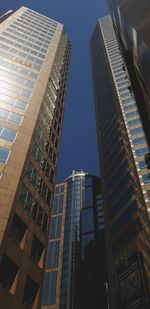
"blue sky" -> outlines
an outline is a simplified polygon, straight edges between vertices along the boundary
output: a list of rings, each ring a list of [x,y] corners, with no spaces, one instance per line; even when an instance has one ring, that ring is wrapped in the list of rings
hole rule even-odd
[[[99,174],[98,152],[97,147],[95,121],[91,74],[89,48],[89,40],[98,19],[103,16],[108,14],[106,0],[34,0],[26,0],[22,1],[14,0],[6,0],[1,2],[0,7],[1,14],[2,13],[9,9],[16,9],[23,5],[48,16],[64,24],[72,45],[72,56],[68,92],[61,145],[60,158],[58,167],[57,182],[61,181],[69,175],[73,169],[81,170],[97,175]]]

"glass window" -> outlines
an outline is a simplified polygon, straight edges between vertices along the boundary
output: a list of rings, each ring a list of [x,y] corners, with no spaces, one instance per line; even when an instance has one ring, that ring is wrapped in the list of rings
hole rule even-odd
[[[5,164],[9,156],[10,152],[11,151],[5,148],[1,147],[0,148],[0,163]]]
[[[54,242],[50,242],[49,244],[48,255],[47,259],[47,263],[46,267],[49,268],[57,268],[58,266],[59,255],[60,241],[56,241]]]
[[[150,183],[150,175],[148,174],[144,174],[146,175],[142,175],[143,180],[145,184]]]
[[[130,121],[128,121],[128,125],[131,126],[141,122],[142,121],[138,118]]]
[[[15,113],[10,113],[8,120],[15,123],[19,125],[21,124],[23,118],[24,117],[20,115]]]
[[[139,165],[141,169],[148,167],[147,166],[145,163],[145,161],[139,161]]]
[[[138,116],[138,112],[136,111],[132,111],[134,112],[130,112],[126,113],[126,117],[131,117]]]
[[[133,136],[135,134],[142,133],[143,132],[143,128],[141,127],[137,127],[139,128],[131,129],[130,132]]]
[[[38,78],[38,74],[31,72],[29,73],[29,77],[34,78],[32,79],[37,79]]]
[[[1,128],[0,134],[0,138],[3,138],[4,140],[13,141],[15,140],[17,132],[14,130],[6,128]]]
[[[145,148],[136,149],[136,155],[139,156],[145,155],[148,151],[149,153],[149,151],[148,147],[143,147]]]
[[[51,271],[53,272],[46,272],[45,274],[44,283],[43,294],[42,301],[42,305],[48,305],[55,304],[56,298],[56,294],[57,278],[57,272],[55,271]]]
[[[133,139],[133,143],[136,144],[141,144],[146,142],[145,138],[144,137],[141,137]]]

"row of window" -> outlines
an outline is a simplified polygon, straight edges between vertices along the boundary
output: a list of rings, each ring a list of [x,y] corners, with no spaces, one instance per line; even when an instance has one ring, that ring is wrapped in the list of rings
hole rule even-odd
[[[26,98],[30,99],[32,95],[32,93],[26,90],[13,85],[9,83],[0,81],[0,87],[3,89],[3,93],[9,94],[7,93],[8,91],[13,92],[22,96]],[[10,83],[10,80],[9,81]]]
[[[17,72],[25,76],[27,76],[33,79],[37,79],[38,78],[38,74],[32,72],[20,67],[21,66],[18,66],[3,59],[0,59],[0,64],[1,66],[12,70],[12,71]]]
[[[0,101],[8,104],[12,106],[14,106],[22,110],[26,110],[28,106],[29,105],[24,102],[15,98],[13,98],[7,95],[3,94],[0,93]]]
[[[11,53],[7,52],[7,48],[6,50],[1,50],[0,52],[1,56],[6,58],[10,60],[10,61],[12,60],[18,63],[20,64],[18,65],[22,64],[27,67],[31,69],[31,68],[36,71],[40,71],[41,70],[42,60],[38,59],[36,60],[40,62],[41,63],[37,65],[37,63],[33,63],[28,59],[21,57],[18,55],[16,55],[16,52],[11,47]],[[27,57],[30,58],[30,56]]]
[[[35,188],[39,191],[39,193],[43,198],[48,205],[50,205],[51,197],[51,192],[42,178],[39,174],[36,169],[31,162],[32,161],[28,161],[28,163],[26,171],[26,175],[30,180],[30,181]]]
[[[24,117],[20,115],[6,110],[1,108],[0,109],[0,118],[3,118],[8,121],[15,124],[20,125],[22,122],[23,118]]]
[[[42,29],[41,29],[38,31],[33,28],[30,28],[25,25],[26,24],[22,25],[22,29],[21,26],[20,27],[19,23],[15,22],[13,24],[9,26],[9,29],[13,29],[31,37],[36,38],[40,40],[41,40],[41,36],[44,39],[48,39],[52,38],[53,34],[50,32],[52,32],[51,30],[48,32],[44,30],[42,32]],[[44,52],[45,53],[47,53],[46,49]]]
[[[54,172],[50,165],[45,158],[41,151],[37,145],[38,144],[33,143],[32,148],[32,153],[35,158],[40,165],[42,169],[46,175],[50,180],[51,183],[53,183],[54,176]]]
[[[36,26],[36,27],[40,27],[46,30],[49,30],[50,29],[54,31],[56,27],[57,23],[49,19],[45,16],[40,16],[42,15],[38,16],[36,14],[36,16],[31,13],[31,12],[27,10],[27,11],[22,14],[19,18],[24,21],[25,20],[26,20],[30,23]]]
[[[0,79],[3,81],[9,82],[10,80],[10,79],[18,83],[27,86],[25,87],[34,88],[35,86],[35,82],[34,82],[30,80],[28,80],[22,77],[18,76],[13,73],[10,73],[5,71],[1,71],[3,75],[0,76]]]
[[[29,9],[27,9],[27,11],[23,13],[23,16],[26,16],[31,17],[31,15],[33,20],[33,17],[35,21],[36,19],[38,23],[39,22],[45,25],[47,25],[47,27],[51,27],[55,29],[58,23],[56,21],[52,20],[48,17],[44,16],[39,13],[32,11]]]
[[[45,58],[45,56],[43,54],[39,53],[38,52],[37,57],[33,57],[33,52],[32,55],[28,55],[27,52],[22,51],[22,49],[20,52],[20,49],[17,49],[13,47],[11,47],[3,43],[0,43],[0,49],[6,51],[11,54],[13,54],[13,55],[22,57],[23,59],[27,59],[29,61],[33,63],[35,62],[37,64],[41,66],[43,64],[43,58],[44,60]],[[41,58],[42,60],[36,58]]]
[[[27,22],[26,18],[22,18],[21,16],[17,19],[18,20],[14,22],[13,25],[15,25],[20,26],[18,27],[31,31],[29,32],[34,32],[35,30],[35,34],[39,34],[40,31],[41,33],[41,37],[42,35],[43,34],[52,34],[54,33],[54,29],[53,31],[52,27],[47,28],[40,25],[37,25],[33,24],[33,21]]]
[[[46,232],[48,227],[48,220],[49,222],[48,216],[44,211],[39,205],[37,201],[35,200],[33,196],[28,190],[25,186],[26,185],[22,185],[21,192],[20,190],[19,200],[22,206],[26,211],[32,218],[41,228],[44,232]]]
[[[39,41],[43,42],[44,39],[45,43],[49,44],[49,43],[51,40],[51,36],[45,36],[45,40],[44,38],[44,34],[43,37],[38,36],[40,35],[35,35],[29,32],[30,31],[25,31],[28,33],[26,34],[20,33],[23,31],[18,30],[20,31],[14,30],[13,31],[12,26],[9,26],[9,28],[7,28],[7,32],[8,32],[16,36],[19,36],[26,40],[28,40],[26,39],[32,40],[33,38]]]

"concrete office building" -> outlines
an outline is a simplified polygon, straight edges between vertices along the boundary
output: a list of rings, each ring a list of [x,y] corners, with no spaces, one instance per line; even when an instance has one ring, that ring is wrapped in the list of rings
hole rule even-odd
[[[73,171],[71,176],[66,179],[63,183],[56,185],[52,220],[47,258],[45,278],[44,282],[42,304],[42,309],[75,309],[84,308],[91,309],[106,308],[106,300],[105,285],[106,281],[105,266],[104,231],[104,223],[100,181],[98,177],[90,175],[86,173]]]
[[[1,23],[0,28],[0,308],[10,308],[14,309],[29,308],[40,308],[41,289],[44,273],[45,257],[48,240],[49,221],[51,217],[51,205],[54,188],[54,181],[63,119],[70,55],[70,44],[64,29],[63,25],[25,7],[21,7]]]
[[[145,154],[149,152],[148,141],[143,126],[143,120],[139,111],[138,104],[134,92],[124,56],[123,55],[113,25],[110,15],[99,20],[91,39],[91,53],[95,108],[99,154],[101,173],[102,193],[104,205],[104,211],[106,238],[106,250],[111,309],[145,308],[149,308],[150,278],[150,262],[149,258],[150,246],[150,180],[144,158]]]
[[[132,83],[139,110],[149,145],[150,147],[150,80],[150,38],[149,34],[150,26],[150,4],[149,0],[139,1],[141,0],[131,0],[133,1],[125,0],[110,0],[108,1],[114,25],[120,44],[122,48]]]

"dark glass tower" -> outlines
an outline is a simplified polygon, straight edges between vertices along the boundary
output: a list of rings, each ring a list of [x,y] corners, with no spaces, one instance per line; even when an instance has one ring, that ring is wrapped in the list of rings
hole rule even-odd
[[[53,211],[48,252],[47,259],[47,263],[43,290],[42,309],[73,309],[86,308],[90,309],[95,308],[106,308],[106,300],[105,285],[106,281],[105,266],[104,239],[104,222],[100,183],[100,179],[83,172],[77,172],[73,171],[72,175],[66,179],[63,183],[56,186]]]
[[[141,0],[109,0],[110,11],[111,13],[115,29],[118,38],[126,61],[135,95],[138,103],[138,107],[140,112],[145,132],[149,144],[150,146],[150,73],[150,38],[149,34],[150,26],[150,4],[149,0],[139,1]]]
[[[149,215],[150,211],[150,178],[144,158],[149,151],[147,136],[143,127],[143,123],[138,107],[139,101],[136,100],[125,58],[120,47],[113,25],[111,17],[107,16],[99,20],[95,30],[91,39],[91,54],[96,120],[101,174],[102,192],[104,204],[104,211],[106,238],[106,247],[108,276],[111,304],[111,309],[130,308],[149,308],[150,274],[149,275],[150,263],[149,259],[150,227]]]

